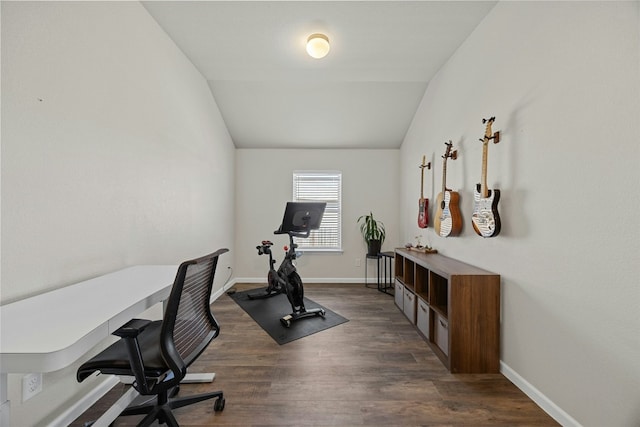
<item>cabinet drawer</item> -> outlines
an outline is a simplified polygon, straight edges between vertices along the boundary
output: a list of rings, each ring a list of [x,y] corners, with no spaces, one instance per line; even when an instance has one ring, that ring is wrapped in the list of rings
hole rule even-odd
[[[405,288],[404,287],[397,279],[395,282],[395,289],[394,293],[395,303],[398,307],[398,308],[402,310],[404,309],[403,302],[403,297]]]
[[[409,319],[412,324],[416,324],[416,298],[414,294],[409,290],[405,288],[404,292],[403,303],[403,309],[405,316]]]
[[[435,321],[434,330],[434,341],[443,353],[448,356],[449,337],[448,324],[448,320],[441,315],[437,313],[434,317]]]
[[[417,309],[417,319],[416,323],[418,328],[427,339],[430,337],[429,332],[429,307],[425,301],[418,297],[417,304],[418,308]]]

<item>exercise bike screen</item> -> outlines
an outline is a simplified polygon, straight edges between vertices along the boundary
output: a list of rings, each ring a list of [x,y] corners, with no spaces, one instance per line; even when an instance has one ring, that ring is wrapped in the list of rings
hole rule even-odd
[[[311,230],[319,229],[326,206],[326,202],[287,202],[285,211],[281,227],[281,232],[301,232]]]

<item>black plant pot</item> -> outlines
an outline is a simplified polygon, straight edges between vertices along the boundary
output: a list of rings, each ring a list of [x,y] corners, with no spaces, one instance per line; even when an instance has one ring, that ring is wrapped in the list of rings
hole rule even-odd
[[[380,253],[381,247],[381,241],[379,240],[369,240],[368,243],[368,254],[366,255],[372,256],[376,256]]]

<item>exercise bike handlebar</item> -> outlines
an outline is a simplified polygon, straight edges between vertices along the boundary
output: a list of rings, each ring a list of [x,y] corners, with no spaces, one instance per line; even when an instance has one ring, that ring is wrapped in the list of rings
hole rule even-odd
[[[274,234],[287,234],[291,237],[306,238],[308,238],[310,234],[310,230],[302,231],[281,231],[281,229],[277,229],[279,230],[274,231]]]
[[[259,255],[267,254],[271,254],[271,252],[270,247],[274,244],[270,241],[266,240],[261,242],[261,245],[256,246]]]

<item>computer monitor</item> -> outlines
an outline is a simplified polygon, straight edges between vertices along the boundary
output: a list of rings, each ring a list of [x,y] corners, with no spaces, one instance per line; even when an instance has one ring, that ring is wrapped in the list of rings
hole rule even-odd
[[[294,232],[308,232],[311,230],[319,229],[326,206],[326,202],[287,202],[287,203],[282,223],[277,232],[281,233]]]

